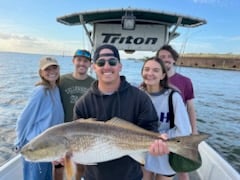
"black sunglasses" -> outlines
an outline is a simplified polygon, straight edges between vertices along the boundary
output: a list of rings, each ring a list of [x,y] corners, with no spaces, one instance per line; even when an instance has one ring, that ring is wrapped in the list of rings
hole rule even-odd
[[[118,62],[118,59],[114,58],[111,58],[107,60],[103,59],[99,59],[95,62],[99,67],[103,67],[107,61],[109,65],[112,66],[116,66]]]

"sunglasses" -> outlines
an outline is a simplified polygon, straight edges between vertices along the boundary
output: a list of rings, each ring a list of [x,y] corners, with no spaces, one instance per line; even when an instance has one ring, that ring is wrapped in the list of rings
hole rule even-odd
[[[107,60],[103,59],[99,59],[94,63],[98,65],[96,66],[103,67],[107,61],[109,65],[112,66],[116,66],[119,60],[115,58],[111,58]]]

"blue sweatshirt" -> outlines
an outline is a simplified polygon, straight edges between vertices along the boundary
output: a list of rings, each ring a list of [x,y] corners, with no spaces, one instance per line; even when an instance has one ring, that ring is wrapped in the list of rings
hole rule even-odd
[[[61,123],[63,123],[64,119],[64,115],[58,87],[56,87],[53,89],[46,89],[44,86],[40,85],[35,88],[27,104],[20,115],[17,121],[16,130],[17,138],[15,144],[16,148],[20,148],[32,139],[48,128],[54,125]]]

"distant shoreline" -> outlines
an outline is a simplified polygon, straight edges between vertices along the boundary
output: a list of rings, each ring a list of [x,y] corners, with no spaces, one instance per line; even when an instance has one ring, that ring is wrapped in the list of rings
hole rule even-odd
[[[200,68],[216,69],[227,70],[233,70],[240,71],[240,54],[214,54],[192,53],[188,53],[190,54],[185,54],[180,56],[176,63],[177,66],[189,67]],[[143,61],[151,57],[146,57],[138,60]],[[136,60],[138,59],[132,58],[127,58],[130,60]]]
[[[213,54],[185,54],[187,55],[182,55],[177,62],[176,65],[180,66],[189,67],[205,68],[216,69],[231,70],[235,70],[240,71],[240,55],[235,55],[229,54],[225,55]]]
[[[203,53],[185,53],[187,54],[182,54],[181,57],[208,57],[223,58],[240,58],[240,54],[230,54],[232,53],[226,54],[219,54]]]
[[[187,54],[181,55],[179,59],[176,64],[176,65],[186,67],[204,68],[213,69],[232,70],[240,71],[240,54],[216,54],[196,53],[189,53]],[[22,52],[8,52],[0,51],[0,53],[4,53],[21,54],[39,55],[42,56],[43,54],[26,53]],[[131,58],[125,58],[128,60],[138,60],[143,61],[150,57],[145,57],[141,59]],[[55,56],[63,56],[61,55],[52,55]]]

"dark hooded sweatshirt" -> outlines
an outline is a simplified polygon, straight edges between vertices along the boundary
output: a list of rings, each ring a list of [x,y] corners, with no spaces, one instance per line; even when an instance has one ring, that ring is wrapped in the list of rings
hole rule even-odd
[[[135,124],[145,129],[157,132],[158,122],[158,118],[154,107],[149,97],[144,92],[133,86],[132,86],[126,81],[124,76],[121,76],[121,82],[119,90],[110,95],[105,95],[100,92],[98,88],[98,81],[94,82],[88,92],[79,99],[76,104],[74,110],[74,119],[85,118],[95,118],[98,120],[106,121],[112,119],[110,118],[117,117],[126,120]],[[85,179],[88,180],[142,180],[142,173],[140,164],[128,156],[124,156],[124,157],[114,160],[106,162],[100,163],[97,165],[86,166],[85,173]]]

